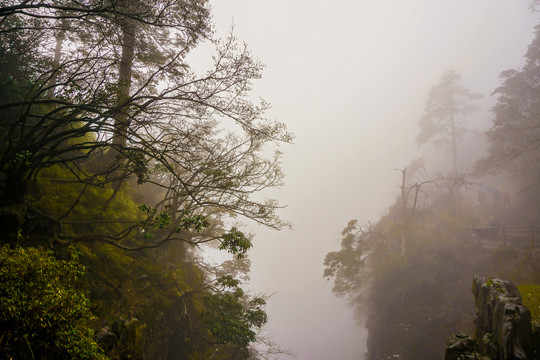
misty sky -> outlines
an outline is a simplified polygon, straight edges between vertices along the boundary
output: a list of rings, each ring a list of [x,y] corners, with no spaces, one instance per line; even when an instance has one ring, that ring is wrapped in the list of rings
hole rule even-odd
[[[277,232],[255,227],[255,247],[250,253],[252,263],[251,288],[275,293],[267,308],[270,318],[269,330],[277,342],[295,349],[299,360],[362,359],[364,330],[354,327],[353,313],[331,294],[331,285],[322,278],[324,254],[338,249],[341,231],[350,219],[356,218],[362,223],[376,220],[394,200],[397,194],[400,174],[393,169],[405,167],[425,149],[417,147],[414,142],[429,90],[448,69],[460,73],[464,83],[471,91],[486,94],[481,103],[486,110],[494,99],[489,96],[498,84],[498,74],[503,70],[520,66],[539,14],[531,14],[528,0],[331,0],[213,0],[213,14],[218,33],[227,34],[234,22],[234,32],[266,66],[262,79],[255,84],[254,95],[265,99],[274,106],[267,116],[284,122],[296,137],[293,145],[281,146],[286,183],[283,189],[265,193],[287,207],[280,214],[294,224],[294,229]],[[489,110],[476,114],[474,127],[481,129],[489,124]]]

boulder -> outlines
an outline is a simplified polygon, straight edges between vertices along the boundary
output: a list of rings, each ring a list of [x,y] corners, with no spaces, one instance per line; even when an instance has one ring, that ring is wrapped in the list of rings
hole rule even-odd
[[[97,332],[96,337],[98,344],[107,352],[111,350],[115,347],[118,342],[119,339],[117,335],[110,330],[109,326],[105,326]]]
[[[494,359],[506,360],[523,359],[532,359],[533,349],[533,339],[531,317],[529,310],[523,305],[521,296],[516,286],[509,282],[498,279],[494,279],[475,276],[473,283],[473,292],[475,297],[477,310],[475,317],[474,337],[477,343],[478,351]]]
[[[473,292],[477,309],[474,321],[474,333],[472,338],[466,335],[460,334],[450,337],[446,349],[446,360],[478,359],[487,360],[536,360],[540,359],[538,352],[535,348],[538,344],[532,325],[531,315],[527,307],[523,305],[521,295],[515,285],[509,282],[497,279],[475,276],[473,282]]]
[[[457,334],[450,337],[448,341],[446,349],[445,360],[459,360],[465,357],[474,355],[475,345],[474,340],[470,337],[464,334]]]

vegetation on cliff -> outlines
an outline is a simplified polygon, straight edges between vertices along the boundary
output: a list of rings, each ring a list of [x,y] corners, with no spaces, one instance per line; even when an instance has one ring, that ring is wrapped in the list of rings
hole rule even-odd
[[[492,128],[487,131],[488,153],[473,169],[459,171],[454,158],[452,171],[433,174],[420,158],[401,170],[400,193],[396,201],[379,220],[362,225],[356,220],[350,221],[342,234],[341,248],[326,255],[324,277],[334,280],[335,295],[346,297],[369,331],[368,359],[430,359],[441,358],[449,335],[457,333],[472,333],[473,300],[469,289],[473,275],[494,276],[523,285],[524,299],[534,310],[540,282],[539,254],[540,240],[538,233],[540,221],[538,167],[540,156],[538,145],[540,127],[538,122],[539,58],[538,44],[540,36],[538,28],[526,54],[526,65],[521,69],[502,72],[502,85],[496,90],[497,102],[493,109],[494,117]],[[427,106],[428,112],[434,107],[440,110],[443,120],[454,119],[452,113],[434,105],[432,98],[437,95],[441,104],[457,101],[452,91],[440,92],[440,85],[432,89]],[[421,118],[421,138],[427,138],[425,118]],[[457,135],[450,143],[456,148]],[[447,73],[443,80],[451,75],[459,79],[454,73]],[[430,122],[433,132],[438,129]]]
[[[266,102],[254,103],[250,97],[251,83],[261,76],[262,65],[232,35],[224,39],[214,36],[208,0],[166,1],[53,1],[36,2],[4,1],[0,6],[0,233],[3,255],[0,271],[7,281],[2,283],[0,349],[4,357],[26,359],[72,358],[149,359],[241,359],[259,357],[265,347],[254,348],[260,327],[266,323],[265,297],[246,293],[238,280],[250,272],[246,253],[252,245],[250,236],[241,231],[240,221],[245,218],[277,230],[288,225],[276,215],[280,205],[274,200],[258,200],[256,193],[281,184],[280,152],[267,156],[269,147],[292,139],[283,124],[265,119]],[[185,56],[204,41],[215,46],[214,62],[203,76],[192,72]],[[197,253],[197,248],[206,244],[224,250],[235,257],[225,265],[207,265]]]
[[[25,248],[17,246],[13,248],[4,244],[0,249],[0,326],[2,330],[0,349],[2,358],[10,358],[16,355],[28,354],[25,358],[86,359],[100,359],[105,357],[95,340],[92,328],[96,316],[91,312],[91,304],[88,294],[81,288],[81,281],[84,276],[84,268],[79,264],[77,251],[73,248],[68,249],[71,257],[67,260],[58,260],[51,251],[45,251],[34,248]]]

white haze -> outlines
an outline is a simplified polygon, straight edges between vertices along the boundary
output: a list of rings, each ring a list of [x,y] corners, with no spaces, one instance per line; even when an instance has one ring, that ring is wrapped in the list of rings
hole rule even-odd
[[[234,32],[266,66],[262,79],[255,84],[254,94],[272,103],[273,107],[267,116],[285,123],[296,136],[294,145],[281,146],[286,183],[282,189],[269,192],[263,195],[276,198],[287,207],[280,214],[294,224],[294,229],[278,232],[256,227],[255,248],[249,253],[252,261],[251,288],[257,291],[275,293],[268,305],[269,331],[277,342],[295,349],[299,360],[362,359],[365,351],[365,330],[355,326],[352,311],[331,293],[331,284],[322,278],[324,254],[338,249],[341,231],[350,219],[357,218],[362,223],[377,219],[394,200],[399,180],[398,168],[402,168],[426,149],[417,147],[414,141],[429,90],[447,69],[460,73],[464,83],[471,91],[484,93],[483,110],[476,115],[473,127],[484,130],[489,124],[489,107],[494,100],[489,94],[498,86],[498,75],[503,70],[520,66],[539,14],[530,13],[528,0],[332,0],[213,0],[213,14],[218,33],[227,34],[234,23]]]

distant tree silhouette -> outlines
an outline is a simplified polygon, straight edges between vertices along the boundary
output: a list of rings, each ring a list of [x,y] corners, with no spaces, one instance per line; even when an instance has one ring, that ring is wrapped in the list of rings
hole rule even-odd
[[[492,128],[487,132],[489,142],[488,157],[478,164],[482,170],[506,171],[519,179],[521,188],[530,190],[540,185],[540,99],[538,95],[540,91],[540,24],[535,29],[535,36],[525,55],[526,62],[521,70],[507,70],[501,73],[502,85],[495,90],[494,94],[498,95],[497,103],[493,108],[494,118]]]
[[[457,173],[458,168],[457,149],[458,143],[467,131],[463,121],[463,117],[471,114],[478,110],[478,106],[470,102],[472,101],[481,98],[482,94],[472,93],[461,84],[461,76],[453,71],[447,71],[442,77],[440,83],[431,89],[426,105],[425,113],[419,121],[420,131],[416,139],[417,144],[420,145],[433,139],[434,145],[445,145],[450,146],[452,153],[452,164],[453,174]]]

